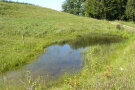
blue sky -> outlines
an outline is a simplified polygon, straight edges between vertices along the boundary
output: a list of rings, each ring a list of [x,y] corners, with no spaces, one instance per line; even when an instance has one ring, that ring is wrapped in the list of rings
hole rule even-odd
[[[34,4],[40,6],[49,8],[54,9],[60,11],[63,9],[61,7],[62,3],[66,0],[9,0],[11,1],[15,1],[29,3]]]

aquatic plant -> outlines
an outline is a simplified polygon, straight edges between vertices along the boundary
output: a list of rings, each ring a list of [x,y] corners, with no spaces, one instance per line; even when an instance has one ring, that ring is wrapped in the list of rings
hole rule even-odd
[[[40,90],[41,89],[40,81],[41,81],[42,77],[40,76],[38,78],[34,80],[32,79],[31,73],[29,71],[27,71],[26,75],[24,80],[20,80],[21,83],[23,84],[25,89],[27,89],[27,90]],[[25,81],[24,81],[25,80]]]

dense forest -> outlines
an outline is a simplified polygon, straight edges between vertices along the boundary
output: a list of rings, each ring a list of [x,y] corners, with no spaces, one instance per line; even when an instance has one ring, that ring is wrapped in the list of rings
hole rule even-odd
[[[135,21],[135,0],[67,0],[63,3],[62,7],[64,12],[65,12],[77,15],[86,16],[99,19],[117,20],[130,20]]]

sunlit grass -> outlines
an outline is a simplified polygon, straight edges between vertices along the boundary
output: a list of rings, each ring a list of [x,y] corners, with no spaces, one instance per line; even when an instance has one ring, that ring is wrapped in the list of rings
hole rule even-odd
[[[74,38],[81,34],[87,33],[90,32],[99,32],[97,33],[103,32],[103,31],[107,33],[122,34],[119,32],[117,33],[117,31],[114,26],[113,26],[106,21],[99,20],[88,18],[80,17],[68,14],[55,11],[48,9],[25,4],[8,3],[4,2],[0,2],[1,6],[0,7],[1,14],[0,15],[0,25],[1,23],[0,30],[0,46],[1,44],[0,51],[1,51],[0,56],[0,72],[4,72],[15,68],[23,65],[36,58],[43,49],[45,47],[57,41],[62,40]],[[23,46],[22,35],[24,35],[24,40],[25,44]]]

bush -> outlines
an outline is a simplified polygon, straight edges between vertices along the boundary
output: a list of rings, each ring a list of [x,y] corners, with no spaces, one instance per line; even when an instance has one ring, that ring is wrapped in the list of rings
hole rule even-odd
[[[121,30],[122,28],[122,27],[119,23],[117,26],[116,24],[116,29]]]

